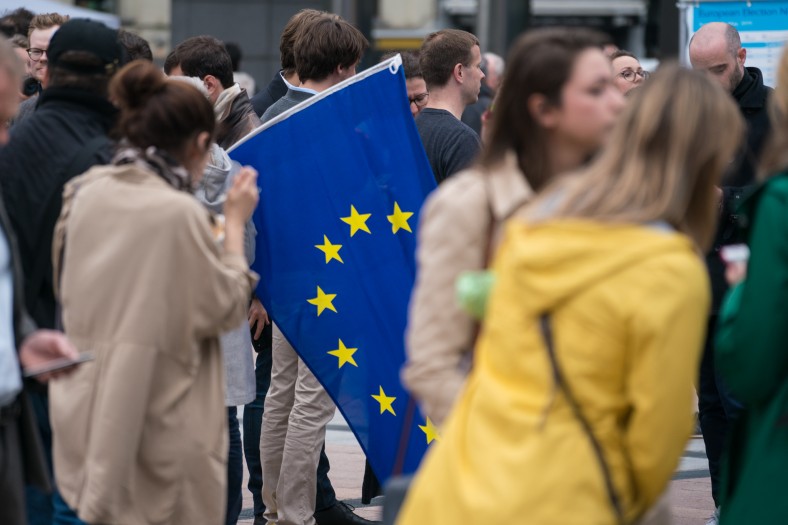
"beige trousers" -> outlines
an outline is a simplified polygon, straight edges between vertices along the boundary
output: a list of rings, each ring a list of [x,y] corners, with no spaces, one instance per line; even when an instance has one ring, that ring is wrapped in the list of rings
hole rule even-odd
[[[263,480],[263,501],[266,507],[264,517],[270,523],[285,525],[315,525],[314,517],[316,497],[316,475],[320,452],[325,438],[326,427],[335,413],[335,405],[327,393],[287,341],[277,326],[273,324],[272,339],[272,374],[270,387],[265,402],[260,445]]]

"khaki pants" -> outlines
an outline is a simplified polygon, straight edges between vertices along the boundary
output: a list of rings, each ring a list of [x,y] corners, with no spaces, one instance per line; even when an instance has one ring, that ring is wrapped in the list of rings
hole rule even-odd
[[[285,339],[278,327],[274,324],[272,335],[272,372],[270,388],[266,397],[260,444],[263,480],[263,499],[266,509],[264,517],[270,523],[285,525],[313,525],[316,496],[316,475],[320,452],[325,438],[326,427],[335,413],[335,405],[321,385]]]

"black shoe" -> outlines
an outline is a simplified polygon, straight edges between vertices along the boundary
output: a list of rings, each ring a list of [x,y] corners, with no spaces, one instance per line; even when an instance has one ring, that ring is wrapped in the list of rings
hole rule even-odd
[[[339,500],[335,505],[325,510],[317,512],[314,515],[317,525],[365,525],[378,524],[383,522],[371,521],[363,518],[357,515],[353,512],[353,507]]]
[[[254,518],[253,525],[267,525],[267,521],[264,517],[264,513],[259,513],[254,516]]]

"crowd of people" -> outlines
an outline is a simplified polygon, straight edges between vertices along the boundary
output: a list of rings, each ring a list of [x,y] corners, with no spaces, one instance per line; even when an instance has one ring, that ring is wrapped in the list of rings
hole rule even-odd
[[[716,510],[709,523],[779,523],[788,510],[781,493],[788,463],[788,361],[779,320],[788,265],[781,235],[788,187],[788,52],[780,62],[776,90],[764,86],[762,72],[749,66],[736,29],[722,22],[702,26],[689,43],[690,68],[668,63],[650,75],[633,55],[592,29],[531,29],[514,42],[506,59],[483,51],[476,36],[454,28],[436,31],[402,57],[408,103],[438,187],[424,203],[418,230],[417,277],[411,300],[402,381],[440,432],[411,485],[396,523],[669,524],[666,490],[692,428],[695,387]],[[143,38],[87,20],[18,10],[0,20],[0,105],[0,245],[0,520],[4,524],[236,524],[241,513],[245,459],[256,525],[368,525],[333,492],[324,442],[335,404],[254,296],[256,171],[232,161],[226,151],[264,123],[353,76],[369,44],[361,31],[337,15],[308,9],[293,15],[280,35],[280,70],[259,93],[239,70],[240,50],[209,35],[189,38],[175,46],[160,70]],[[749,244],[750,256],[731,257],[731,244]],[[236,408],[243,405],[243,440]]]

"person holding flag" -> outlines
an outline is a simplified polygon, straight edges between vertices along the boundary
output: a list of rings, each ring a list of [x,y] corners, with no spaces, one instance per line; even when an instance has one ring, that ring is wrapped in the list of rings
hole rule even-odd
[[[325,457],[324,444],[326,427],[334,414],[335,406],[329,395],[306,364],[299,357],[278,326],[274,323],[272,338],[272,362],[271,383],[266,398],[261,435],[264,517],[267,522],[291,525],[317,523],[321,525],[362,524],[371,522],[356,515],[343,503],[339,502],[316,513],[316,484],[328,485],[326,491],[333,493],[327,473],[329,467],[327,457],[321,473],[325,479],[317,479],[319,462]],[[263,123],[272,120],[300,103],[355,75],[357,64],[369,43],[360,31],[336,15],[325,14],[308,24],[304,24],[296,35],[293,49],[300,86],[291,86],[283,97],[271,105],[262,116]]]

